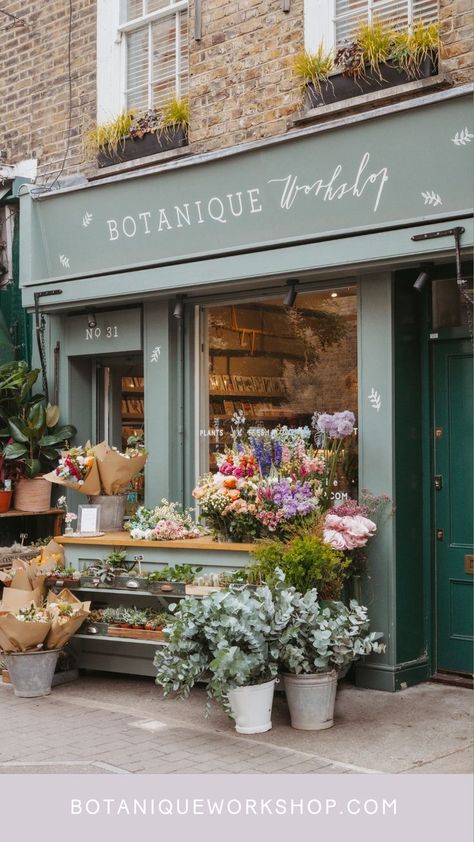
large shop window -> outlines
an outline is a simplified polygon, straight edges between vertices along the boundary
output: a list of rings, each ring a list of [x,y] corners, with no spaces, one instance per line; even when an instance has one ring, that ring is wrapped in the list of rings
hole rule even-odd
[[[385,22],[398,29],[407,28],[421,19],[425,24],[439,19],[439,0],[305,0],[304,12],[305,16],[305,43],[306,49],[314,51],[322,40],[326,48],[338,47],[346,41],[350,41],[360,21],[370,22],[376,19]]]
[[[216,451],[222,451],[232,442],[231,431],[233,413],[243,412],[248,426],[274,427],[280,424],[295,427],[310,425],[314,413],[350,410],[357,416],[358,394],[357,367],[357,295],[355,285],[324,291],[299,292],[293,308],[285,307],[281,298],[270,298],[212,307],[205,310],[205,328],[208,359],[208,413],[200,431],[202,468],[216,469]],[[341,495],[355,496],[357,492],[357,433],[346,452],[343,473],[338,479]]]

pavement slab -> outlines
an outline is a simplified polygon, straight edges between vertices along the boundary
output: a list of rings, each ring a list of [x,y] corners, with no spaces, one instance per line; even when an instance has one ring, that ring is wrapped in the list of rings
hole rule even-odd
[[[188,700],[164,699],[152,679],[88,673],[74,682],[56,687],[50,696],[39,699],[18,699],[10,686],[0,683],[0,774],[81,774],[192,773],[333,774],[370,773],[467,773],[473,771],[472,693],[465,689],[428,683],[394,694],[365,690],[343,683],[338,693],[334,728],[320,732],[302,732],[291,728],[284,693],[276,693],[272,731],[257,735],[237,735],[232,722],[220,708],[214,705],[208,718],[204,716],[206,697],[203,689],[196,689]],[[58,743],[58,721],[64,726]]]

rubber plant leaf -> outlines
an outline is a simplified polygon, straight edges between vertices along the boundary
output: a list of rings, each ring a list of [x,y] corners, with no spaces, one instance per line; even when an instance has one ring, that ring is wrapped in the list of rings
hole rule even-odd
[[[10,432],[12,436],[16,442],[25,443],[29,443],[29,437],[23,432],[24,428],[21,421],[17,418],[9,419],[9,424]]]

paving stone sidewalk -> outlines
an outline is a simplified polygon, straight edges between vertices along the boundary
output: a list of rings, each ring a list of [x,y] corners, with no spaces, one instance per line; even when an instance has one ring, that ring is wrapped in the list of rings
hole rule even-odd
[[[208,719],[204,718],[205,694],[197,689],[187,702],[164,699],[151,679],[95,674],[89,674],[70,684],[56,687],[49,697],[28,700],[16,698],[11,687],[0,684],[0,773],[98,773],[298,773],[335,774],[383,772],[469,772],[473,768],[471,712],[472,695],[469,690],[426,684],[395,694],[364,690],[347,685],[339,691],[336,712],[336,727],[323,732],[298,732],[291,728],[283,694],[277,694],[274,707],[272,731],[262,735],[242,736],[235,734],[232,722],[216,707]]]

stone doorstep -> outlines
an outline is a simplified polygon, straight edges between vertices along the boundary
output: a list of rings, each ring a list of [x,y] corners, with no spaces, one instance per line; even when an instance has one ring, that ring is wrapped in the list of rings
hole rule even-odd
[[[452,76],[445,71],[434,76],[395,86],[333,103],[306,110],[302,110],[288,119],[287,124],[288,129],[308,123],[313,123],[317,121],[326,121],[335,116],[352,114],[358,111],[370,110],[391,103],[395,100],[402,100],[432,90],[450,87],[453,85]]]

